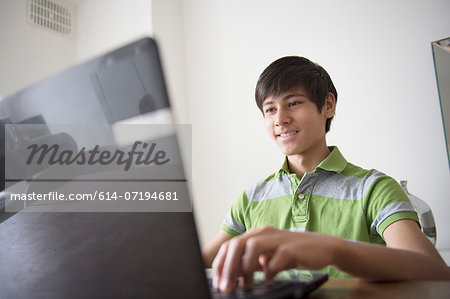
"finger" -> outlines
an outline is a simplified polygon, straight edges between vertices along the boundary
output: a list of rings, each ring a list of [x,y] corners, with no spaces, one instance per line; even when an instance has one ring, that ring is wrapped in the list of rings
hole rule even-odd
[[[242,262],[242,270],[244,278],[249,280],[250,284],[252,281],[254,271],[260,270],[265,268],[270,256],[273,254],[279,245],[280,239],[281,237],[279,232],[268,232],[255,235],[248,239],[245,250],[245,257]]]
[[[220,280],[221,280],[222,272],[227,252],[228,246],[228,242],[224,242],[226,243],[223,243],[218,252],[212,264],[213,280],[213,287],[215,288],[219,288]]]
[[[265,273],[267,279],[273,279],[277,273],[283,270],[291,269],[297,267],[298,261],[296,260],[295,249],[288,245],[280,245],[277,249],[267,265]]]
[[[258,238],[252,235],[248,237],[245,246],[245,254],[242,260],[242,274],[241,287],[248,289],[252,287],[253,283],[253,275],[254,271],[261,269],[259,262],[259,257],[257,253],[258,243]]]
[[[247,272],[244,274],[241,268],[242,266],[242,262],[246,248],[246,244],[249,238],[265,230],[266,229],[251,229],[245,233],[228,241],[229,245],[228,245],[225,259],[221,273],[221,278],[219,282],[219,289],[222,291],[229,291],[235,288],[236,281],[238,277],[243,276],[243,280],[239,283],[245,287],[251,287],[253,276],[253,272]]]
[[[259,270],[263,270],[261,271],[266,272],[267,266],[270,260],[273,255],[272,253],[267,253],[269,254],[261,254],[258,259],[259,264],[260,266]]]
[[[239,237],[235,237],[229,241],[225,259],[221,273],[220,282],[219,287],[220,291],[226,292],[230,291],[234,289],[236,284],[236,280],[239,275],[241,275],[241,262],[244,251],[246,238]]]
[[[261,269],[257,261],[257,253],[252,253],[253,249],[247,250],[246,245],[249,239],[261,235],[277,235],[274,233],[281,231],[270,227],[264,227],[266,228],[253,229],[243,234],[228,241],[228,246],[226,252],[225,260],[221,271],[219,283],[219,289],[222,291],[228,291],[233,290],[236,284],[236,280],[239,276],[243,276],[244,282],[243,281],[244,286],[251,286],[253,278],[253,273],[255,269]],[[250,260],[250,266],[247,266],[246,271],[242,271],[242,266],[243,260],[245,261]],[[245,258],[243,258],[245,253]]]

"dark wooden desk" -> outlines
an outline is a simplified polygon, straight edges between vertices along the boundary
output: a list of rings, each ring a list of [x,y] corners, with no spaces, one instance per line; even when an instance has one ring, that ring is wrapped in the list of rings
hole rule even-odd
[[[450,298],[450,281],[423,281],[401,282],[375,283],[366,282],[358,279],[338,279],[334,278],[329,280],[317,290],[310,294],[309,298],[314,299],[337,298],[362,298],[366,299],[375,298],[403,298],[407,299],[422,298],[433,298]]]

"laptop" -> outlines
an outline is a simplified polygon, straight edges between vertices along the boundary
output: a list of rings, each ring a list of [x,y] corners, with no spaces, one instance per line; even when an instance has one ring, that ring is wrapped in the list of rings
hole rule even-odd
[[[60,73],[1,99],[0,104],[0,123],[3,128],[1,138],[1,159],[0,264],[0,298],[275,298],[304,297],[327,280],[327,274],[292,271],[283,273],[278,281],[266,282],[260,277],[255,277],[257,282],[251,290],[239,290],[225,295],[212,288],[203,264],[189,190],[190,176],[186,174],[188,160],[180,153],[180,132],[184,130],[189,137],[189,127],[172,126],[171,112],[157,46],[153,39],[145,38]]]

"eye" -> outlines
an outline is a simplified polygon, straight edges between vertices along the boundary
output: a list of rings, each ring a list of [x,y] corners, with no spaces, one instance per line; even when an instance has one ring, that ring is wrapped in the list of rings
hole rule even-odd
[[[275,108],[270,107],[265,110],[265,114],[267,114],[271,113],[275,111]]]
[[[291,107],[301,104],[301,102],[297,101],[293,101],[289,103],[289,107]]]

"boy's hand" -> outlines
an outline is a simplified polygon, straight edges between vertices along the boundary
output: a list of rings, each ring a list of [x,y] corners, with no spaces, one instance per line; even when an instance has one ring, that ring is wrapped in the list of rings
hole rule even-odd
[[[340,239],[335,237],[318,233],[306,232],[302,233],[279,230],[271,227],[267,227],[259,229],[253,229],[224,243],[221,247],[212,265],[213,271],[213,285],[221,291],[230,291],[234,289],[236,284],[236,280],[240,277],[241,287],[250,287],[253,279],[253,272],[261,270],[265,273],[267,279],[271,279],[280,271],[297,267],[303,267],[314,270],[319,269],[334,263],[336,254],[336,246]]]

